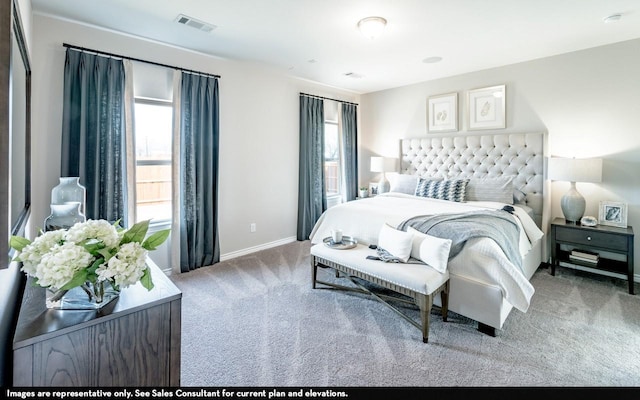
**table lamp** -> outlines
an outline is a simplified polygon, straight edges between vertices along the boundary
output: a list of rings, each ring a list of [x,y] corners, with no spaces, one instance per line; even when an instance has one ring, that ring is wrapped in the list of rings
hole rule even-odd
[[[576,190],[576,182],[598,183],[602,181],[602,158],[596,158],[580,159],[572,158],[553,157],[549,159],[549,179],[559,181],[569,181],[571,184],[570,190],[561,198],[561,208],[566,221],[571,222],[578,222],[583,217],[586,203],[584,197]]]
[[[371,157],[371,172],[381,172],[382,174],[380,180],[378,184],[378,193],[384,193],[390,191],[390,184],[385,175],[386,172],[391,172],[395,170],[395,160],[392,158],[378,157]]]

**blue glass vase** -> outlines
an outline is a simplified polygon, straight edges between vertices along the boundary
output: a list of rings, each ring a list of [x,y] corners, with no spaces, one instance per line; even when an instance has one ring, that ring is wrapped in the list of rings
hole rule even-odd
[[[85,209],[86,197],[86,188],[79,183],[79,177],[59,177],[59,184],[52,189],[51,194],[51,205],[58,205],[70,202],[78,202],[81,204],[80,211],[83,215],[86,213]]]
[[[51,309],[72,310],[96,310],[100,309],[119,297],[120,291],[116,289],[108,282],[101,281],[93,283],[87,282],[80,286],[67,290],[57,290],[53,291],[48,288],[46,290],[46,306]]]
[[[79,222],[85,222],[86,218],[80,209],[81,205],[79,202],[69,202],[62,204],[51,204],[51,214],[45,219],[44,223],[45,231],[50,231],[62,229],[67,229]]]

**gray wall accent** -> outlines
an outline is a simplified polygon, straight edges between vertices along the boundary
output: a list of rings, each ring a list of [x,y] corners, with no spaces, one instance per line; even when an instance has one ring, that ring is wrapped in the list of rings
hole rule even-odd
[[[368,172],[368,165],[371,155],[397,157],[399,138],[429,137],[427,130],[427,99],[431,96],[455,92],[459,93],[459,132],[450,134],[548,132],[548,156],[585,157],[603,157],[603,182],[598,184],[577,183],[577,189],[586,199],[586,215],[598,216],[599,201],[606,200],[628,203],[628,224],[640,229],[640,137],[640,38],[614,44],[467,74],[445,78],[363,95],[361,99],[361,128],[360,183],[376,180],[376,176]],[[467,90],[506,84],[506,129],[487,131],[469,131],[465,116]],[[560,199],[569,189],[569,182],[550,182],[550,219],[561,216]],[[640,249],[637,239],[635,243],[636,255]]]

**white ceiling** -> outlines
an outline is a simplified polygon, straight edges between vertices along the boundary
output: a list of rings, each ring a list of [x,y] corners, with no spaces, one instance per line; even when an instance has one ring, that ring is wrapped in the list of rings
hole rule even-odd
[[[31,0],[34,13],[61,17],[229,59],[264,63],[291,75],[359,93],[366,93],[483,69],[495,67],[598,46],[640,37],[640,0],[163,0]],[[370,16],[382,16],[389,22],[382,36],[374,40],[363,37],[356,29],[357,20]],[[217,26],[210,34],[174,22],[180,13]],[[604,24],[602,18],[615,13],[623,14],[619,22]],[[433,64],[424,63],[423,59],[434,56],[442,57],[443,61]]]

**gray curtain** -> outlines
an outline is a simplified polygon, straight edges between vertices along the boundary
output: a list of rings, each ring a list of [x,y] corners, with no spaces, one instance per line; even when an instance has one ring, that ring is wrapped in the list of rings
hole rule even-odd
[[[61,165],[61,177],[80,177],[80,183],[86,187],[86,199],[85,212],[87,219],[103,219],[113,222],[117,220],[127,221],[126,161],[124,96],[125,92],[125,74],[122,60],[83,52],[68,48],[66,52],[64,77]]]
[[[298,207],[297,240],[307,240],[317,220],[326,209],[326,190],[324,180],[324,104],[322,99],[300,95],[300,102],[299,183]]]
[[[180,271],[185,272],[216,263],[220,258],[217,211],[218,207],[219,128],[219,98],[217,78],[183,72],[181,85],[180,118],[180,162],[181,166],[180,181],[181,198],[180,205]]]
[[[345,196],[347,201],[355,200],[358,195],[358,181],[357,138],[357,106],[354,104],[341,103],[341,116],[343,149],[345,189],[346,191]]]

